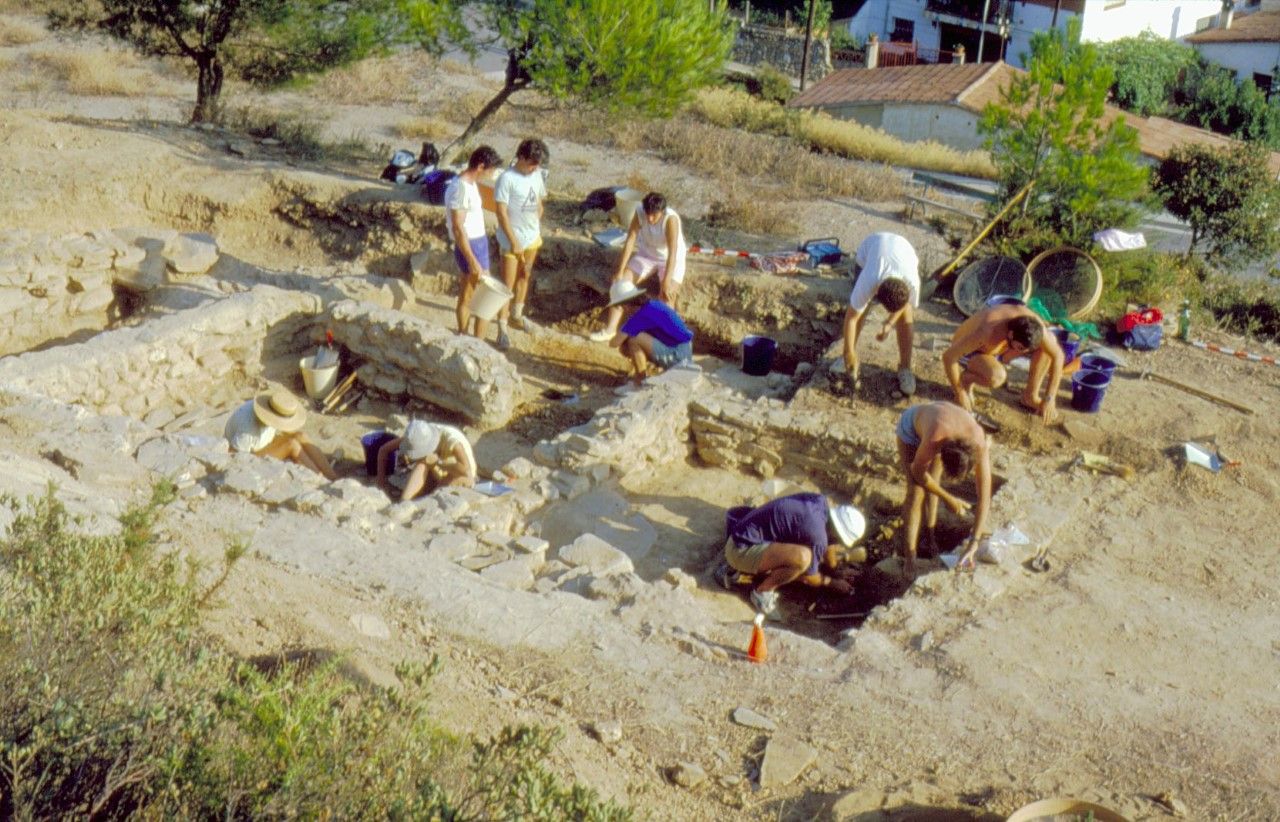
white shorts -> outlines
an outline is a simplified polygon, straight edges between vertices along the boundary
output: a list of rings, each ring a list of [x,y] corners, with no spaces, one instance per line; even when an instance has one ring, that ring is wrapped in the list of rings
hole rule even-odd
[[[633,253],[627,266],[636,276],[635,283],[639,284],[656,272],[659,281],[666,281],[668,269],[667,261],[655,259],[639,253]],[[678,264],[671,267],[671,282],[681,285],[684,275],[684,267]]]

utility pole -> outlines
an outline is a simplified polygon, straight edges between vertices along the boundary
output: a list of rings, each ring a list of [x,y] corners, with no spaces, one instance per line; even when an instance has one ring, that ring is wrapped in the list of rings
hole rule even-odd
[[[812,39],[812,34],[815,12],[815,6],[816,0],[808,0],[808,9],[804,43],[802,57],[802,61],[800,79],[800,91],[804,91],[806,84],[809,64]]]
[[[990,0],[984,0],[982,14],[980,33],[980,39],[977,56],[977,61],[979,64],[983,62],[983,58],[987,28],[987,21],[989,10]]]
[[[1053,15],[1051,23],[1051,28],[1056,28],[1061,7],[1062,0],[1055,0]]]

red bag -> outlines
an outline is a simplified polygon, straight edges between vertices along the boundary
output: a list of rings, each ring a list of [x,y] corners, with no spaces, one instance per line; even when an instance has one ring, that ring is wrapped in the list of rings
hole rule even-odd
[[[1129,312],[1116,321],[1116,330],[1122,334],[1132,331],[1137,325],[1149,325],[1160,324],[1163,319],[1162,312],[1157,308],[1146,308],[1140,311]]]

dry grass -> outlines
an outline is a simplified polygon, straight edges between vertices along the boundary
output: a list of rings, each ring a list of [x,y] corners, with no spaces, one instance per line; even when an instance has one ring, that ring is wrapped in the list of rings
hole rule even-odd
[[[20,20],[10,19],[0,21],[0,47],[24,46],[47,38],[47,32],[40,26]]]
[[[400,121],[390,128],[391,132],[396,138],[411,140],[430,141],[440,141],[455,133],[454,127],[438,118],[420,117],[414,117]]]
[[[989,178],[994,177],[995,171],[985,151],[961,151],[931,141],[911,142],[901,140],[877,129],[833,118],[823,113],[793,111],[733,89],[717,88],[701,91],[689,108],[689,113],[695,118],[717,126],[791,138],[812,150],[853,159]]]
[[[144,96],[154,92],[154,82],[138,71],[139,59],[130,52],[98,50],[96,51],[70,52],[41,51],[32,55],[31,60],[63,83],[69,93],[87,96]]]
[[[440,107],[440,117],[451,123],[468,123],[493,97],[494,91],[476,89],[448,98]],[[511,109],[509,104],[500,108],[489,120],[487,126],[489,128],[502,125],[510,121]]]
[[[413,103],[419,99],[419,86],[409,78],[404,61],[393,58],[371,58],[325,73],[313,85],[316,94],[331,102],[354,105],[375,103],[380,104]]]
[[[793,218],[794,210],[778,207],[778,192],[770,187],[730,182],[723,190],[721,199],[712,202],[704,220],[709,226],[729,228],[739,231],[777,236],[793,236],[799,232],[799,227]]]

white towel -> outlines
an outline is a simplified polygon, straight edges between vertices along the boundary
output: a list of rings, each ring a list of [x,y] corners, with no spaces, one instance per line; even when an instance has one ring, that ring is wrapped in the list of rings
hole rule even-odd
[[[1101,245],[1103,249],[1111,252],[1144,248],[1147,246],[1144,235],[1140,232],[1129,233],[1115,228],[1109,228],[1096,232],[1093,236],[1094,241]]]

